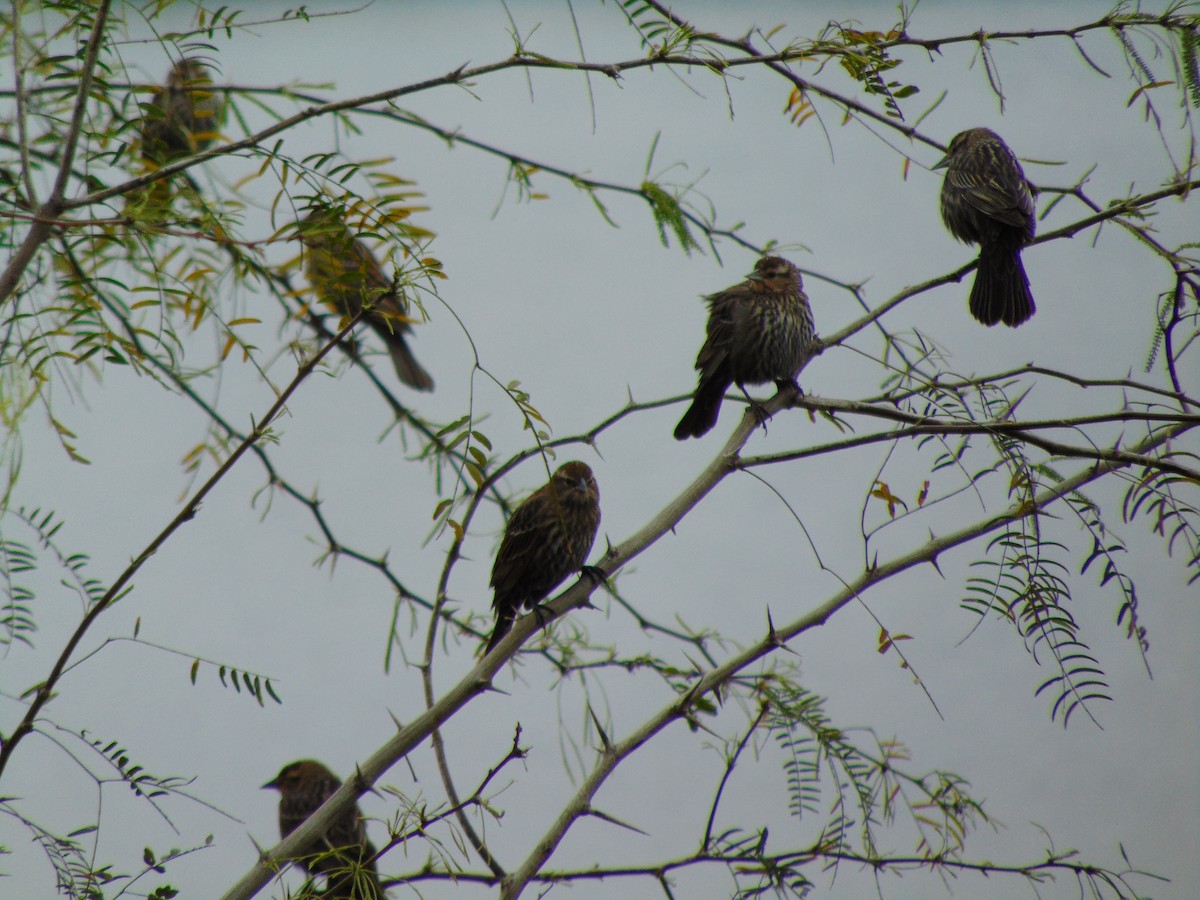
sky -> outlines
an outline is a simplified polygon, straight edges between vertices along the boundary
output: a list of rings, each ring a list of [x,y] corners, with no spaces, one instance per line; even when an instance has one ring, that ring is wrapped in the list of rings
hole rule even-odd
[[[258,789],[288,760],[314,756],[344,775],[424,708],[418,668],[427,618],[401,608],[402,651],[383,669],[395,593],[377,571],[349,559],[318,566],[324,546],[308,510],[266,487],[262,466],[247,457],[135,579],[135,588],[90,634],[37,734],[18,748],[2,790],[45,827],[65,833],[100,820],[97,857],[136,871],[144,848],[212,846],[175,862],[167,874],[184,897],[219,896],[276,838],[275,795]],[[916,773],[941,768],[962,774],[998,824],[971,835],[966,858],[1031,863],[1053,848],[1119,871],[1122,845],[1134,867],[1171,880],[1133,882],[1146,897],[1200,895],[1200,715],[1195,586],[1144,520],[1120,521],[1121,482],[1093,490],[1128,549],[1121,562],[1137,583],[1153,678],[1115,620],[1119,596],[1079,570],[1087,536],[1062,508],[1043,527],[1070,549],[1071,611],[1103,668],[1112,698],[1064,727],[1035,689],[1053,670],[1035,663],[1010,625],[960,608],[979,544],[893,579],[789,644],[790,658],[837,726],[904,742]],[[428,210],[417,215],[447,273],[411,346],[437,383],[432,395],[394,388],[418,415],[445,424],[473,410],[501,460],[530,445],[520,413],[495,384],[517,380],[558,437],[582,433],[626,405],[687,394],[704,328],[702,296],[742,280],[757,254],[729,242],[689,253],[664,243],[640,198],[604,194],[609,223],[566,181],[536,174],[537,200],[518,197],[499,159],[381,118],[363,118],[352,135],[319,118],[280,136],[293,159],[335,149],[413,182]],[[779,78],[745,70],[727,79],[657,67],[612,79],[549,71],[510,71],[402,98],[402,109],[489,145],[602,181],[635,186],[645,178],[695,186],[692,198],[757,247],[772,241],[803,270],[819,332],[832,334],[862,312],[840,283],[859,283],[872,306],[973,258],[941,228],[935,149],[844,119],[830,104],[799,128],[784,113],[789,87]],[[865,499],[877,477],[910,499],[929,476],[930,454],[902,444],[890,460],[880,446],[773,466],[762,477],[732,476],[616,580],[623,597],[664,626],[719,631],[718,659],[821,604],[863,565],[862,528],[883,524],[884,510]],[[1035,183],[1065,187],[1084,177],[1097,202],[1157,188],[1170,170],[1109,33],[1083,38],[1089,56],[1113,76],[1100,78],[1063,39],[994,46],[1003,111],[970,44],[946,45],[933,57],[908,49],[893,76],[922,88],[902,109],[919,128],[945,144],[960,129],[984,124],[1005,136]],[[617,3],[479,3],[374,5],[348,15],[257,26],[216,39],[219,84],[258,88],[298,84],[330,100],[356,97],[510,56],[512,22],[537,53],[577,59],[574,13],[588,60],[629,60],[643,54]],[[177,395],[118,366],[72,390],[55,385],[52,400],[90,466],[69,462],[43,419],[27,419],[14,504],[57,511],[61,546],[88,554],[91,575],[110,581],[163,526],[195,484],[180,461],[207,435],[204,414]],[[1025,250],[1039,313],[1022,329],[983,329],[966,313],[967,282],[938,287],[887,314],[886,326],[936,344],[955,373],[990,373],[1030,363],[1086,376],[1163,383],[1161,367],[1144,372],[1165,267],[1113,226]],[[322,500],[321,511],[343,544],[382,558],[415,594],[433,597],[451,540],[431,527],[439,495],[414,435],[391,428],[391,412],[358,368],[341,364],[308,380],[289,403],[269,453],[288,483]],[[670,688],[648,673],[606,672],[563,682],[543,659],[521,660],[444,730],[460,791],[504,757],[519,722],[529,759],[504,771],[488,844],[508,868],[517,866],[589,769],[587,703],[619,739],[671,700]],[[645,834],[582,820],[550,859],[550,868],[649,862],[695,850],[722,765],[716,739],[674,725],[615,773],[596,805]],[[638,531],[714,458],[738,417],[727,402],[715,431],[701,440],[677,443],[670,436],[682,404],[637,413],[586,446],[559,451],[594,468],[604,514],[595,554]],[[769,829],[771,851],[811,846],[825,819],[788,815],[781,750],[764,734],[729,784],[720,823]],[[834,16],[884,30],[896,21],[891,4],[698,3],[676,7],[703,31],[813,36]],[[51,567],[39,574],[35,648],[11,647],[0,660],[0,725],[7,733],[24,709],[14,697],[42,678],[82,611]],[[920,3],[908,31],[924,37],[1074,25],[1102,17],[1106,5]],[[68,731],[117,743],[150,772],[194,777],[186,798],[165,801],[169,823],[115,782],[98,790],[83,768],[99,769]],[[810,364],[800,382],[813,396],[859,400],[877,394],[884,379],[878,335],[868,329]],[[250,332],[271,383],[286,384],[296,364],[285,344],[300,332],[269,296],[231,285],[224,316],[262,319]],[[246,191],[245,238],[262,241],[274,234],[272,175],[250,182],[262,159],[245,152],[192,170],[206,192]],[[450,602],[487,620],[490,566],[503,524],[498,510],[482,510],[449,583]],[[570,615],[596,642],[689,664],[682,644],[643,630],[617,605],[596,594],[597,609]],[[196,388],[242,429],[271,405],[275,392],[255,367],[234,362]],[[879,879],[886,898],[1033,896],[1019,879],[909,874]],[[53,877],[45,858],[9,816],[0,818],[8,896],[49,896]],[[886,559],[985,511],[963,496],[922,518],[881,529],[869,548]],[[1061,417],[1120,404],[1114,391],[1067,389],[1039,379],[1021,405],[1022,417]],[[815,446],[840,433],[799,410],[778,416],[746,446],[747,455]],[[428,743],[390,770],[384,782],[433,806],[445,799]],[[188,678],[195,657],[269,675],[283,702],[261,706],[223,686],[211,666]],[[169,59],[136,21],[115,51],[134,80],[160,81]],[[876,891],[871,875],[808,869],[816,897],[861,897]],[[434,682],[444,691],[473,667],[474,643],[449,638],[438,652]],[[1154,222],[1167,245],[1195,238],[1195,208],[1168,200]],[[714,867],[678,875],[678,896],[729,897],[729,874]],[[661,888],[648,878],[581,886],[573,896],[662,897]],[[1188,152],[1172,87],[1154,96],[1176,160]],[[878,618],[895,634],[935,705],[892,654],[877,654]],[[202,327],[186,345],[188,366],[212,360],[220,339]],[[544,483],[544,465],[531,459],[503,481],[518,494]],[[419,868],[425,846],[384,856],[385,875]],[[747,710],[730,702],[712,723],[721,735],[739,735]],[[493,896],[489,888],[422,883],[421,896]],[[1038,222],[1043,233],[1083,216],[1068,200]],[[800,73],[849,94],[848,78],[802,62]],[[1079,886],[1066,878],[1036,887],[1041,898],[1078,897]],[[393,808],[384,796],[365,796],[363,810],[383,819]],[[885,847],[911,851],[912,830],[899,825]],[[272,265],[296,255],[283,240],[265,250]],[[989,509],[1003,508],[1004,484],[985,484]],[[1179,372],[1193,388],[1200,372],[1193,352]],[[243,100],[251,129],[269,119]],[[264,23],[284,5],[253,7]]]

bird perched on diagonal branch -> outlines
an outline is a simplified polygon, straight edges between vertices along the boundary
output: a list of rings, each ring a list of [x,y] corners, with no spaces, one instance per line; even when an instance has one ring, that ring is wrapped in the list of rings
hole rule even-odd
[[[433,380],[415,359],[405,338],[412,332],[407,302],[397,294],[371,250],[360,240],[353,236],[337,211],[330,207],[318,207],[301,222],[299,235],[306,249],[306,270],[308,278],[319,298],[343,317],[356,315],[367,305],[366,322],[386,345],[399,379],[416,390],[429,391],[433,390]]]
[[[520,504],[509,519],[491,574],[496,622],[486,647],[486,656],[508,632],[521,607],[533,609],[561,582],[572,574],[580,572],[594,542],[601,516],[598,487],[589,466],[579,461],[570,461],[558,468],[549,481]]]
[[[1035,208],[1028,182],[1015,155],[998,135],[986,128],[974,128],[959,133],[951,140],[947,155],[932,168],[946,168],[940,196],[941,215],[948,230],[957,240],[980,245],[980,257],[969,301],[970,312],[977,320],[989,327],[1001,322],[1010,327],[1017,327],[1034,315],[1036,308],[1021,258],[1021,250],[1035,235]]]
[[[705,298],[709,308],[706,339],[694,364],[700,375],[692,403],[673,432],[677,440],[702,436],[714,427],[725,392],[734,383],[745,392],[745,386],[773,381],[782,389],[795,387],[795,379],[813,355],[820,351],[808,298],[803,289],[801,273],[791,262],[777,256],[762,257],[743,282]]]
[[[376,850],[367,838],[362,815],[357,806],[337,819],[321,837],[295,859],[312,876],[325,876],[326,886],[321,896],[330,900],[384,900],[385,894],[378,878],[375,862]],[[281,836],[285,838],[323,805],[341,786],[341,781],[319,761],[305,759],[288,764],[262,788],[278,790],[280,794],[279,821]]]

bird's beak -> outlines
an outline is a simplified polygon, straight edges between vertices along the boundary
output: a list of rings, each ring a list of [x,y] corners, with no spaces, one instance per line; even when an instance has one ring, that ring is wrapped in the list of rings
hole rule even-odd
[[[752,272],[746,276],[746,280],[758,283],[764,282],[764,277],[756,271]]]
[[[279,789],[278,780],[277,778],[263,785],[262,785],[260,789]]]
[[[942,158],[935,164],[931,166],[931,170],[935,170],[944,168],[948,166],[949,162],[949,156],[948,154]]]

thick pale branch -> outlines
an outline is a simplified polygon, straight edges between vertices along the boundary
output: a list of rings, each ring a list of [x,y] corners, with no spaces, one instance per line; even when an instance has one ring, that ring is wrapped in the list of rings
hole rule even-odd
[[[312,816],[286,839],[268,851],[257,865],[243,876],[224,896],[223,900],[247,900],[264,887],[280,867],[326,830],[335,819],[353,806],[361,794],[373,786],[392,765],[430,736],[435,729],[489,688],[493,677],[519,645],[541,627],[535,615],[519,617],[510,632],[492,653],[479,662],[468,674],[358,767],[359,778],[351,779]],[[641,553],[675,524],[731,470],[732,452],[744,443],[758,424],[755,416],[747,413],[718,458],[649,524],[618,547],[611,549],[600,563],[608,576]],[[547,606],[553,615],[561,615],[565,610],[585,605],[596,586],[590,578],[583,577]]]
[[[553,851],[572,822],[590,809],[590,799],[619,762],[688,710],[695,699],[715,689],[790,638],[820,624],[870,586],[908,568],[934,560],[942,551],[962,545],[1030,512],[1028,505],[1018,505],[995,517],[929,543],[920,550],[868,572],[809,615],[780,630],[741,655],[703,675],[689,694],[672,704],[631,737],[608,752],[538,848],[523,866],[505,880],[505,897],[515,897]],[[494,652],[446,694],[432,703],[424,714],[404,728],[359,768],[361,776],[357,783],[350,782],[298,831],[267,853],[266,858],[226,894],[226,900],[249,898],[268,882],[275,870],[347,809],[401,757],[419,744],[438,726],[487,689],[494,674],[514,651],[541,627],[535,615],[522,616]],[[716,459],[674,500],[640,531],[611,551],[601,560],[601,568],[610,576],[672,529],[721,479],[741,465],[736,454],[757,426],[757,418],[748,412]],[[1129,462],[1105,461],[1038,495],[1037,505],[1041,507]],[[547,606],[553,617],[586,604],[594,586],[584,577]],[[1156,435],[1138,445],[1133,454],[1140,457],[1186,430],[1182,427]],[[767,404],[768,410],[777,411],[789,401],[782,393]]]
[[[760,641],[699,678],[687,692],[666,706],[624,740],[601,753],[597,764],[521,866],[502,883],[502,899],[515,900],[553,853],[574,822],[589,811],[593,799],[606,780],[621,763],[673,722],[686,717],[696,700],[716,690],[741,671],[773,652],[798,635],[823,624],[838,611],[874,585],[911,568],[935,561],[942,553],[970,542],[1049,505],[1125,464],[1100,462],[1037,494],[1032,503],[1019,502],[999,514],[927,542],[923,547],[866,571],[810,613],[768,634]],[[1163,431],[1142,441],[1134,451],[1144,455],[1178,436],[1184,429]]]

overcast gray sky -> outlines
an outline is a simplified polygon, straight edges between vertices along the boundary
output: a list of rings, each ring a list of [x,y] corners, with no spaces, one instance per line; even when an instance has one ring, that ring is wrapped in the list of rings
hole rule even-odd
[[[216,843],[169,869],[183,897],[217,896],[277,838],[274,794],[257,789],[287,761],[312,755],[343,775],[422,709],[419,671],[399,661],[382,671],[393,592],[376,572],[344,559],[332,570],[312,565],[323,548],[311,517],[285,496],[267,502],[262,468],[248,457],[143,572],[86,645],[133,632],[182,656],[118,642],[69,673],[45,715],[55,724],[128,746],[132,759],[157,774],[196,775],[191,791],[215,807],[167,801],[177,835],[118,784],[104,788],[99,857],[135,870],[142,850]],[[792,643],[808,689],[825,696],[835,725],[872,728],[911,747],[913,771],[943,768],[964,774],[1002,828],[973,835],[965,856],[1003,864],[1036,861],[1050,845],[1119,870],[1122,841],[1134,866],[1172,879],[1135,882],[1148,897],[1200,895],[1200,721],[1195,588],[1143,519],[1121,524],[1117,483],[1095,490],[1130,549],[1121,562],[1137,580],[1154,679],[1114,621],[1120,598],[1077,569],[1088,541],[1065,510],[1043,526],[1074,551],[1071,607],[1115,697],[1063,728],[1033,691],[1053,670],[1036,666],[1009,625],[959,608],[977,545],[891,581],[864,599],[891,631],[913,636],[903,647],[945,718],[890,655],[877,654],[877,623],[858,605]],[[284,134],[286,154],[298,158],[337,147],[353,159],[393,158],[386,170],[414,181],[430,209],[416,220],[438,234],[430,249],[449,274],[412,344],[438,385],[431,396],[396,388],[418,414],[447,423],[473,407],[501,459],[528,445],[516,407],[472,367],[471,345],[500,382],[518,379],[559,436],[585,431],[624,405],[689,392],[705,317],[699,297],[741,280],[756,256],[727,242],[720,256],[663,247],[642,200],[605,195],[613,228],[565,181],[535,176],[547,198],[519,203],[498,159],[374,117],[349,136],[322,118]],[[861,314],[850,295],[821,279],[862,283],[872,305],[972,258],[940,225],[935,150],[844,123],[831,105],[799,129],[782,113],[789,93],[781,78],[746,70],[728,79],[655,69],[621,79],[518,70],[405,98],[402,107],[473,138],[596,179],[637,186],[657,137],[651,177],[690,184],[753,244],[775,241],[804,271],[819,331],[830,334]],[[721,631],[733,648],[761,638],[767,618],[791,621],[838,590],[836,575],[819,570],[808,539],[837,576],[860,569],[862,503],[885,458],[880,447],[777,466],[763,473],[804,523],[753,477],[730,477],[670,535],[618,577],[623,594],[660,622]],[[1157,187],[1169,170],[1108,34],[1083,41],[1113,79],[1101,79],[1063,40],[994,47],[1006,99],[1003,115],[969,44],[944,47],[932,63],[907,50],[895,77],[922,87],[903,107],[911,118],[948,91],[921,131],[943,141],[975,124],[995,128],[1026,162],[1032,181],[1066,187],[1095,165],[1086,189],[1100,202]],[[111,366],[78,397],[56,389],[57,410],[92,466],[70,464],[47,429],[30,419],[15,502],[59,512],[64,546],[91,555],[91,574],[109,581],[168,520],[191,483],[179,462],[206,434],[201,412],[148,380]],[[1143,372],[1165,269],[1117,227],[1025,251],[1039,313],[1021,330],[983,329],[966,312],[967,281],[918,296],[885,318],[893,333],[917,328],[958,373],[988,373],[1030,362],[1094,378],[1163,379]],[[450,537],[427,539],[437,497],[427,471],[389,429],[390,413],[358,370],[344,366],[306,382],[280,423],[272,458],[294,486],[321,495],[324,513],[344,544],[388,558],[406,586],[432,598]],[[330,83],[329,99],[363,95],[507,57],[513,49],[504,5],[378,4],[355,14],[220,36],[218,84]],[[514,867],[571,794],[580,763],[559,732],[578,740],[589,698],[620,738],[671,699],[657,677],[611,673],[562,685],[545,662],[527,660],[445,730],[460,789],[467,789],[503,756],[519,721],[530,759],[505,771],[504,820],[488,824],[489,846]],[[575,825],[550,867],[649,862],[694,850],[722,761],[709,742],[676,725],[617,773],[597,798],[602,809],[648,832],[645,837],[590,820]],[[681,445],[670,437],[682,405],[641,414],[560,458],[583,458],[597,473],[604,515],[598,547],[628,538],[716,455],[741,409],[728,403],[713,434]],[[96,821],[96,788],[46,737],[19,747],[2,790],[47,827],[64,833]],[[896,15],[885,3],[689,3],[677,7],[700,28],[734,35],[783,23],[779,38],[814,35],[834,16],[884,30]],[[759,761],[738,771],[725,804],[724,825],[770,826],[771,850],[811,846],[824,819],[788,817],[781,755],[764,736]],[[921,3],[909,31],[922,37],[1080,24],[1105,14],[1105,3]],[[2,660],[5,731],[23,710],[10,696],[41,679],[79,614],[78,600],[48,577],[37,600],[36,651],[15,647]],[[815,396],[861,399],[884,380],[878,336],[869,329],[811,364],[801,382]],[[484,613],[501,518],[483,511],[449,586],[453,602]],[[588,59],[611,62],[642,55],[616,4],[574,4]],[[508,9],[532,50],[576,58],[570,9],[563,3],[509,2]],[[251,367],[235,364],[198,388],[242,428],[269,406],[273,392]],[[46,896],[53,876],[24,831],[0,817],[6,897]],[[687,663],[678,644],[647,633],[597,594],[601,609],[573,614],[595,640]],[[261,317],[253,337],[276,385],[287,382],[295,362],[281,351],[277,302],[239,289],[226,314]],[[285,702],[261,707],[221,686],[210,669],[187,681],[195,655],[270,675]],[[747,453],[810,446],[837,438],[835,428],[795,410],[752,438]],[[1020,410],[1023,417],[1062,416],[1114,401],[1037,383]],[[390,772],[388,783],[437,805],[444,795],[427,745]],[[928,458],[905,446],[882,477],[909,499],[928,476]],[[161,80],[170,61],[153,42],[120,47],[132,79]],[[225,191],[261,165],[249,156],[192,170],[207,190]],[[1032,896],[1019,880],[962,878],[949,886],[956,897]],[[715,867],[679,877],[679,896],[727,897],[732,881]],[[1165,202],[1157,220],[1167,245],[1196,230],[1195,205]],[[869,896],[870,877],[809,871],[822,897]],[[266,239],[273,180],[251,184],[245,237]],[[882,877],[888,898],[941,896],[935,876]],[[435,678],[444,689],[472,668],[473,643],[442,653]],[[573,896],[661,897],[649,880],[582,886]],[[884,557],[924,541],[925,527],[886,529],[872,546]],[[1171,87],[1157,97],[1178,160],[1187,152]],[[189,365],[211,359],[218,342],[203,328],[187,348]],[[421,655],[425,616],[401,619],[411,660]],[[1038,227],[1046,231],[1082,217],[1080,206],[1064,201]],[[928,526],[979,519],[981,507],[962,501]],[[506,480],[521,492],[545,481],[535,460]],[[422,848],[382,859],[387,874],[416,869]],[[483,896],[482,888],[421,885],[423,896]],[[1078,897],[1076,884],[1039,885],[1042,898]],[[800,64],[800,72],[849,91],[847,79]],[[729,707],[716,724],[733,735],[745,712]],[[1180,372],[1193,389],[1199,373],[1194,352]],[[911,850],[911,830],[899,829],[891,848]],[[364,809],[385,817],[386,800],[367,796]],[[278,264],[296,251],[280,244],[267,257]],[[268,120],[243,103],[253,128]],[[986,485],[999,510],[1004,485]],[[902,149],[916,161],[904,178]]]

